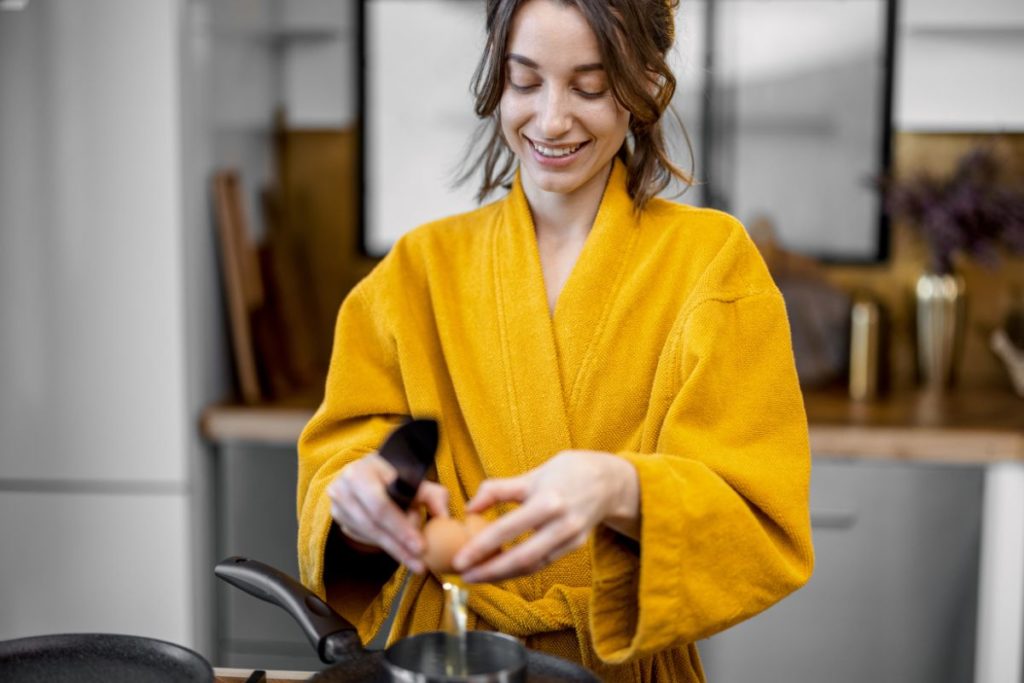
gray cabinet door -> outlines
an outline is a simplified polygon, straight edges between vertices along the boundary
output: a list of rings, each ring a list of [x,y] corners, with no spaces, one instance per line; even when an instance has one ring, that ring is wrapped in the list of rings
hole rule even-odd
[[[762,614],[699,644],[710,683],[855,683],[872,682],[937,683],[972,680],[980,519],[983,476],[980,468],[815,459],[812,477],[811,504],[816,560],[815,574],[804,588]]]
[[[298,579],[296,540],[297,536],[296,506],[297,456],[292,448],[223,445],[218,453],[218,559],[235,554],[257,559]],[[264,602],[222,582],[218,582],[218,665],[270,669],[319,670],[324,666],[296,623],[282,609]]]

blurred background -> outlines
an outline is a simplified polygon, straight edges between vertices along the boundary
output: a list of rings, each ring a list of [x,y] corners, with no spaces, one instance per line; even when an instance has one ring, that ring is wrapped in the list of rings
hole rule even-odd
[[[322,667],[298,628],[280,611],[215,584],[211,566],[231,554],[250,555],[295,576],[295,439],[320,399],[337,306],[400,234],[428,220],[473,207],[473,187],[450,187],[476,126],[468,86],[483,37],[481,0],[0,0],[0,641],[38,634],[92,631],[147,635],[192,647],[220,667],[314,670]],[[762,615],[699,644],[714,683],[758,681],[1021,681],[1024,627],[1024,87],[1024,3],[1012,0],[682,0],[672,61],[679,83],[666,133],[679,165],[693,168],[698,184],[665,192],[678,201],[730,210],[747,225],[786,298],[813,442],[812,512],[818,566],[809,586]]]

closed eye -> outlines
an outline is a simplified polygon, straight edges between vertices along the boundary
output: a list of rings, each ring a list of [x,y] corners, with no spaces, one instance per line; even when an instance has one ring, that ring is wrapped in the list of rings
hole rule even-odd
[[[578,89],[574,91],[582,97],[586,99],[598,99],[604,96],[608,91],[607,89],[602,91],[594,92]],[[539,84],[527,85],[520,85],[510,81],[509,84],[514,91],[522,93],[527,93],[539,87]]]

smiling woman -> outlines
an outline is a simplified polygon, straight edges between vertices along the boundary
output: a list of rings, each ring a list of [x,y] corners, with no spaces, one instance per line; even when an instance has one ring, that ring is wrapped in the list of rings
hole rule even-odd
[[[442,576],[428,570],[421,516],[466,518],[481,513],[490,522],[458,550],[450,565],[470,585],[467,622],[470,629],[497,630],[524,640],[526,646],[581,663],[607,682],[704,680],[695,642],[764,610],[807,581],[813,564],[808,508],[810,460],[807,428],[782,298],[743,226],[727,214],[675,204],[655,196],[672,177],[686,178],[665,156],[659,125],[675,85],[664,59],[671,44],[674,2],[663,0],[487,0],[487,44],[475,79],[476,111],[489,131],[475,167],[481,172],[480,197],[510,182],[508,194],[478,209],[421,225],[405,235],[341,306],[324,401],[299,438],[299,563],[303,582],[358,626],[364,641],[373,637],[393,611],[392,640],[442,626]],[[433,477],[419,485],[411,513],[399,509],[386,494],[396,472],[375,450],[403,416],[436,418],[440,435]],[[377,572],[357,574],[375,556]]]

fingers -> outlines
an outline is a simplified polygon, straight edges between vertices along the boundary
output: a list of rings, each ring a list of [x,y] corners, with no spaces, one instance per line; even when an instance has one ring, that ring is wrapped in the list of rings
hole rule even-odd
[[[361,528],[369,530],[370,539],[365,542],[378,547],[392,557],[406,566],[412,571],[420,574],[423,570],[422,561],[416,556],[411,555],[406,548],[367,517],[362,509],[358,507],[352,507],[349,511],[349,518]],[[343,528],[343,532],[358,542],[364,542],[354,533],[347,529]]]
[[[420,558],[423,548],[423,540],[418,528],[419,520],[417,516],[407,515],[394,504],[386,493],[386,483],[395,477],[394,469],[377,454],[371,454],[346,466],[331,485],[328,492],[332,500],[332,514],[347,535],[357,541],[377,546],[416,572],[424,571]],[[431,498],[438,498],[435,492]]]
[[[525,541],[463,573],[462,580],[471,583],[499,581],[536,572],[585,544],[589,535],[588,530],[578,530],[563,519],[549,524]]]
[[[422,552],[423,544],[420,532],[405,514],[387,495],[383,488],[375,487],[353,487],[348,491],[355,501],[363,510],[367,519],[372,521],[375,527],[400,544],[408,554],[417,557]]]
[[[468,542],[453,560],[453,567],[460,572],[469,569],[475,564],[499,551],[504,544],[510,542],[525,532],[540,529],[556,518],[564,514],[564,504],[556,498],[548,497],[544,499],[535,499],[504,515],[488,525]],[[495,480],[501,490],[502,480]],[[479,488],[483,490],[487,482]]]
[[[531,481],[528,475],[517,477],[490,479],[483,482],[479,487],[476,494],[468,504],[466,509],[467,513],[476,513],[481,512],[500,502],[521,502],[526,499],[531,487]]]
[[[425,507],[431,517],[449,517],[448,507],[449,503],[449,492],[445,487],[437,483],[429,481],[422,481],[413,502],[414,505],[419,504]]]

